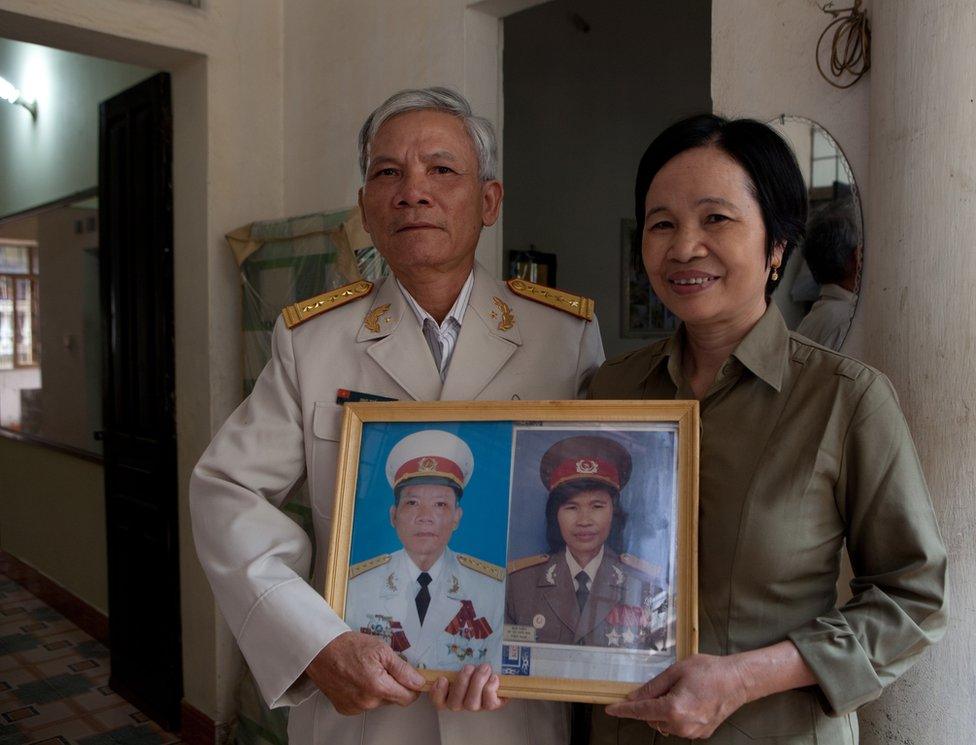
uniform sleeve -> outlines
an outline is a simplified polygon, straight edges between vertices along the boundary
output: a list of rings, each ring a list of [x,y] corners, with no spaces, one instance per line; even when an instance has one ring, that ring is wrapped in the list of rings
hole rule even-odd
[[[254,390],[223,425],[193,471],[189,492],[193,533],[198,556],[211,584],[218,605],[233,632],[266,700],[272,706],[295,705],[314,693],[315,687],[302,673],[319,651],[348,628],[307,581],[313,547],[306,533],[278,508],[305,474],[303,426],[290,333],[279,318],[272,339],[272,358],[255,383]]]
[[[604,361],[605,357],[601,333],[598,320],[595,315],[592,321],[583,323],[584,327],[580,345],[576,378],[577,392],[577,398],[587,398],[587,391],[590,381]]]
[[[851,584],[853,596],[844,606],[793,631],[789,636],[814,674],[835,716],[844,714],[878,697],[883,689],[909,668],[924,648],[940,639],[946,626],[946,554],[914,445],[890,383],[881,375],[868,386],[857,407],[844,442],[836,496],[846,527],[846,540],[854,574]]]

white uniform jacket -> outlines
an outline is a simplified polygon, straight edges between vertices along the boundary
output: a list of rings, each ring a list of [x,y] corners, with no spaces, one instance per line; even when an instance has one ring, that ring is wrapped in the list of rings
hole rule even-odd
[[[497,712],[475,714],[436,712],[426,695],[410,707],[387,706],[357,717],[342,717],[302,672],[320,650],[348,628],[321,595],[329,536],[341,414],[336,397],[339,388],[405,400],[508,400],[573,399],[579,397],[604,357],[598,324],[520,297],[476,265],[474,285],[450,365],[442,383],[418,321],[393,280],[381,282],[370,295],[331,310],[290,330],[279,317],[272,339],[272,356],[250,395],[227,420],[195,468],[189,489],[195,546],[218,603],[264,695],[272,706],[291,705],[289,733],[292,743],[434,743],[474,745],[560,742],[566,740],[566,708],[562,704],[515,701]],[[308,481],[318,551],[310,585],[312,546],[303,530],[278,509],[302,478]]]
[[[429,586],[430,602],[422,625],[416,608],[416,595],[420,588],[416,580],[417,570],[403,549],[394,552],[386,562],[356,576],[348,582],[345,619],[351,629],[384,636],[414,667],[456,671],[466,664],[490,663],[495,670],[500,670],[505,591],[503,582],[462,565],[451,548],[446,548],[435,580]]]

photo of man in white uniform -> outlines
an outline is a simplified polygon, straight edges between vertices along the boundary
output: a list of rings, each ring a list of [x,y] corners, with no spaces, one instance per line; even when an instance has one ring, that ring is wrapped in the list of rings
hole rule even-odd
[[[504,568],[450,549],[447,545],[462,519],[461,497],[473,471],[474,459],[470,447],[456,435],[440,430],[424,430],[406,436],[392,448],[386,462],[386,475],[394,498],[388,514],[402,547],[350,566],[345,621],[354,630],[382,637],[414,667],[441,670],[458,670],[464,665],[488,662],[499,668],[504,598]]]

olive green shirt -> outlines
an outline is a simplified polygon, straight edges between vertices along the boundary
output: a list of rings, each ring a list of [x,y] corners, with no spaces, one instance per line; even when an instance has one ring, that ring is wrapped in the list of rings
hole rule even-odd
[[[763,743],[857,743],[856,708],[873,699],[911,665],[921,651],[942,636],[946,621],[945,592],[946,554],[910,433],[890,382],[878,371],[790,332],[773,304],[735,350],[701,402],[700,515],[699,552],[700,652],[724,656],[792,639],[820,685],[779,694],[743,706],[707,742],[736,743],[764,737]],[[681,369],[684,328],[670,338],[606,362],[592,381],[589,394],[592,399],[659,399],[694,398]],[[651,730],[642,722],[610,719],[598,707],[594,714],[594,743],[649,742]],[[837,608],[836,583],[845,540],[854,572],[851,601]],[[672,736],[667,745],[683,742]]]

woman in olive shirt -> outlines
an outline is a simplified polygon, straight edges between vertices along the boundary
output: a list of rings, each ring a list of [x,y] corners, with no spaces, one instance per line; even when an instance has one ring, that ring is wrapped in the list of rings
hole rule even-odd
[[[647,743],[647,724],[662,734],[717,743],[857,743],[856,708],[880,695],[944,629],[946,555],[911,438],[889,381],[878,371],[790,332],[769,296],[806,223],[806,191],[792,151],[771,129],[757,122],[704,115],[672,125],[651,144],[640,162],[635,189],[635,207],[644,264],[655,293],[684,323],[671,338],[605,363],[590,385],[592,399],[695,398],[701,402],[700,547],[700,654],[686,659],[635,691],[630,701],[594,711],[593,743]],[[835,588],[845,539],[854,572],[851,600],[838,609]]]

